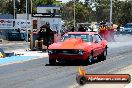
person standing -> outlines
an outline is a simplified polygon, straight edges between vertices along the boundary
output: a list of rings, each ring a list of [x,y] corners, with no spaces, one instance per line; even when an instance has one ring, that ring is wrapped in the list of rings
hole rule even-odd
[[[81,24],[78,30],[80,32],[86,32],[86,31],[82,25]]]
[[[74,25],[71,30],[73,33],[75,30]]]
[[[103,25],[101,25],[99,29],[99,34],[100,34],[103,39],[104,37],[105,29]]]
[[[119,26],[115,29],[117,29],[116,33],[118,37],[120,33],[120,26]]]

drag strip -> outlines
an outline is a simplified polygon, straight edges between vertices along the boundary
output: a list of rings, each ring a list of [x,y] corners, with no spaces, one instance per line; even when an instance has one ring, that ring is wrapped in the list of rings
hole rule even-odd
[[[76,76],[77,70],[79,66],[49,66],[45,65],[48,64],[48,58],[41,58],[43,59],[38,59],[22,63],[9,65],[0,67],[0,88],[67,88],[71,86],[73,86],[70,88],[75,88],[79,87],[76,83]],[[87,73],[91,73],[93,74],[97,73],[102,74],[111,73],[114,71],[120,70],[120,68],[126,67],[132,64],[132,51],[131,42],[128,42],[130,43],[119,46],[117,44],[115,48],[115,43],[113,42],[114,43],[110,43],[108,50],[108,55],[107,60],[83,67],[86,69]]]

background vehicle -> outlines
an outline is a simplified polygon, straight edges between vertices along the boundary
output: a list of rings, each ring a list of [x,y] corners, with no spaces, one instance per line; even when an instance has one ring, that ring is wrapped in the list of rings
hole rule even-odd
[[[132,23],[128,23],[124,25],[124,32],[130,34],[132,34]]]
[[[58,61],[63,61],[80,60],[85,64],[90,64],[94,62],[96,60],[105,60],[107,55],[107,44],[106,40],[102,39],[99,34],[98,34],[94,32],[67,32],[69,33],[65,34],[61,42],[51,44],[48,48],[49,59],[49,63],[51,64],[55,64],[57,60]]]
[[[8,35],[8,40],[11,41],[22,41],[26,40],[26,34],[21,32],[20,34],[20,32],[12,31],[13,32],[9,32]]]

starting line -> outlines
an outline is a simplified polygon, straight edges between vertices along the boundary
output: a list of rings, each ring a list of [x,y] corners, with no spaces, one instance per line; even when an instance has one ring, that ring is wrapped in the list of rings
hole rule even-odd
[[[0,66],[3,65],[13,63],[26,61],[31,60],[35,58],[37,58],[37,56],[12,56],[10,57],[0,58]]]

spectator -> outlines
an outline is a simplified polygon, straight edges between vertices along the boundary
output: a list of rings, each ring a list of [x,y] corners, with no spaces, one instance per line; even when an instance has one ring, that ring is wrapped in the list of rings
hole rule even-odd
[[[117,34],[116,32],[117,36],[120,34],[120,26],[118,26],[117,29]]]
[[[73,33],[75,31],[74,26],[73,26],[71,30]]]
[[[81,24],[78,30],[80,32],[86,32],[86,31],[82,25]]]

